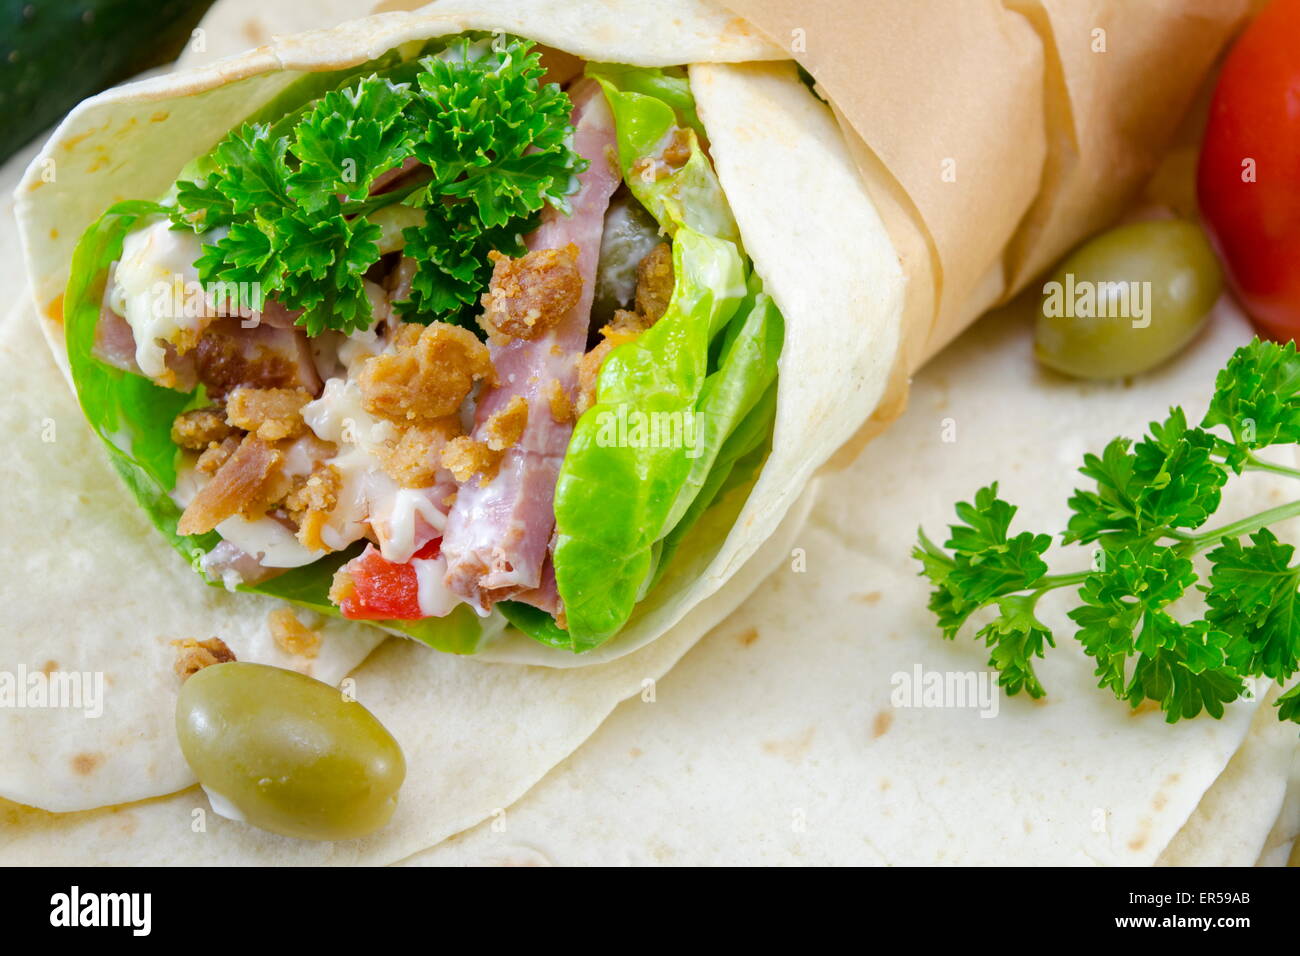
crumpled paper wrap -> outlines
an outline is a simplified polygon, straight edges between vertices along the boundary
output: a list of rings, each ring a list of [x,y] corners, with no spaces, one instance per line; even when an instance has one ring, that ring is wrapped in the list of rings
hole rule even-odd
[[[1158,163],[1206,75],[1250,11],[1246,0],[874,0],[724,0],[806,68],[829,101],[904,264],[909,283],[902,346],[886,400],[832,464],[847,462],[904,408],[908,377],[982,313],[1012,297],[1078,242],[1114,220]]]

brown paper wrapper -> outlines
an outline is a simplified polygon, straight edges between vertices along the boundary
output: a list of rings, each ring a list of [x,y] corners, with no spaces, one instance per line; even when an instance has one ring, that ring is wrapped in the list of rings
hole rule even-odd
[[[986,310],[1007,300],[1083,238],[1112,222],[1155,168],[1206,75],[1249,11],[1246,0],[922,0],[724,0],[803,64],[828,98],[903,262],[909,283],[899,361],[884,402],[833,463],[846,463],[905,406],[907,377]]]

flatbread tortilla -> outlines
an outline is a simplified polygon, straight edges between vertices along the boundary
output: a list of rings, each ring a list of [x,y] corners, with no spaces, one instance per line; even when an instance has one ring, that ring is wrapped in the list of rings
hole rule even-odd
[[[856,468],[834,486],[836,501],[823,507],[826,517],[806,537],[794,538],[798,514],[794,512],[763,549],[713,599],[693,612],[666,637],[626,659],[576,674],[543,671],[536,668],[496,668],[435,656],[403,642],[391,642],[356,674],[362,700],[378,712],[408,748],[416,741],[429,760],[416,763],[403,793],[403,810],[389,830],[362,844],[306,847],[207,816],[210,826],[187,841],[187,835],[194,833],[195,814],[203,815],[207,802],[194,790],[153,801],[60,817],[0,802],[0,855],[10,862],[387,862],[487,818],[505,822],[505,808],[597,726],[617,700],[642,690],[645,681],[653,681],[693,642],[697,634],[742,601],[764,571],[787,560],[796,543],[804,557],[810,553],[807,542],[820,542],[824,555],[837,553],[825,539],[844,534],[845,527],[860,526],[879,513],[873,508],[869,516],[852,507],[866,508],[864,489],[875,487],[888,468],[882,466],[884,452],[873,452],[867,459],[872,466]],[[971,812],[972,802],[962,809],[947,780],[927,776],[905,761],[902,763],[912,783],[938,783],[938,802],[931,809],[900,813],[897,796],[866,801],[877,805],[870,819],[843,813],[843,806],[832,808],[849,822],[827,828],[820,825],[809,837],[806,791],[791,781],[802,781],[810,764],[860,758],[865,751],[846,745],[858,743],[863,727],[852,727],[851,740],[840,740],[829,710],[831,701],[857,700],[857,684],[848,685],[852,670],[836,683],[841,698],[833,691],[824,694],[831,733],[805,733],[806,728],[785,735],[787,720],[778,716],[790,690],[764,668],[758,672],[766,696],[750,701],[748,695],[741,695],[761,715],[764,700],[773,713],[759,719],[748,737],[730,736],[739,733],[732,720],[719,728],[710,726],[710,714],[697,709],[717,697],[713,692],[705,693],[705,681],[689,686],[696,709],[678,712],[682,705],[681,695],[676,695],[670,721],[655,726],[665,728],[664,740],[672,747],[674,732],[684,741],[677,753],[693,755],[718,774],[718,794],[692,806],[693,811],[666,840],[645,829],[635,834],[636,820],[618,821],[626,802],[615,799],[625,785],[609,770],[634,766],[647,786],[657,783],[668,794],[670,783],[682,783],[681,762],[673,763],[662,746],[648,772],[645,763],[633,764],[652,750],[643,745],[623,746],[624,740],[605,745],[604,741],[621,727],[631,726],[639,743],[647,739],[646,730],[624,716],[648,705],[639,697],[627,702],[591,745],[562,766],[553,779],[510,813],[507,831],[514,844],[499,836],[501,827],[482,826],[429,855],[430,861],[449,862],[455,860],[510,862],[549,859],[574,861],[590,854],[595,834],[603,834],[611,851],[626,849],[625,859],[675,860],[680,862],[698,856],[699,861],[726,859],[833,859],[862,845],[866,849],[846,857],[857,863],[873,854],[893,862],[937,857],[935,840],[923,840],[914,851],[901,846],[901,838],[914,830],[930,828],[958,841],[988,816]],[[176,136],[190,145],[175,152],[181,163],[191,153],[205,149],[225,128],[215,123],[198,131],[170,125],[168,119],[155,119],[163,111],[144,106],[174,98],[185,90],[202,97],[210,116],[239,120],[255,103],[247,98],[273,95],[275,85],[285,80],[268,72],[284,64],[296,70],[330,63],[355,62],[372,52],[357,52],[383,33],[335,35],[334,41],[277,41],[242,58],[236,64],[209,67],[201,79],[171,80],[114,101],[111,93],[107,101],[125,103],[138,94],[133,106],[116,107],[124,118],[120,126],[98,126],[92,120],[104,123],[106,115],[84,112],[77,122],[59,131],[64,151],[46,150],[58,167],[78,164],[86,171],[111,168],[126,182],[134,175],[164,183],[174,177],[175,169],[132,170],[127,141],[149,143],[157,148],[154,155],[172,156]],[[758,38],[741,22],[705,4],[673,4],[672,17],[663,16],[661,3],[653,13],[657,24],[637,19],[637,5],[608,3],[570,15],[568,10],[587,7],[585,4],[539,3],[536,0],[515,3],[476,3],[466,17],[476,24],[495,17],[501,26],[545,41],[571,28],[610,43],[595,52],[604,59],[622,59],[625,63],[780,59],[785,54]],[[734,680],[734,666],[740,666],[745,674],[754,673],[753,655],[739,656],[740,650],[757,647],[761,628],[772,644],[771,635],[780,633],[790,655],[810,652],[815,660],[827,653],[827,646],[835,652],[835,664],[852,667],[864,662],[852,655],[863,650],[855,639],[859,634],[845,634],[840,621],[832,621],[828,632],[837,635],[828,644],[807,645],[820,635],[810,633],[809,621],[816,620],[803,591],[792,588],[786,582],[808,580],[780,575],[773,579],[774,592],[753,602],[733,631],[732,624],[724,627],[691,660],[680,681],[692,681],[696,660],[715,661],[709,676],[715,690],[721,680]],[[1179,813],[1187,820],[1187,811],[1207,785],[1217,776],[1236,744],[1242,739],[1249,708],[1240,707],[1221,723],[1199,731],[1182,731],[1186,738],[1204,731],[1211,744],[1196,760],[1193,743],[1182,739],[1171,743],[1172,761],[1192,767],[1188,777],[1174,782],[1172,803],[1163,777],[1158,783],[1150,773],[1140,779],[1138,796],[1150,796],[1150,806],[1159,805],[1156,824],[1127,830],[1128,844],[1121,843],[1116,859],[1147,862],[1177,828]],[[801,117],[813,117],[815,136],[781,140],[776,154],[797,162],[802,150],[816,149],[825,125],[819,120],[825,114],[809,96],[797,96],[787,66],[695,67],[693,76],[698,94],[705,87],[715,91],[717,114],[727,123],[729,105],[744,102],[752,108],[766,109],[771,101],[781,119],[794,123],[776,122],[773,129],[798,132]],[[773,209],[773,197],[765,191],[788,183],[791,167],[779,161],[773,169],[754,168],[745,164],[746,148],[767,156],[766,128],[757,122],[747,126],[737,118],[737,138],[751,140],[737,145],[733,162],[719,156],[719,171],[730,194],[751,190],[754,208],[736,209],[744,230],[746,216],[764,226],[783,210]],[[859,595],[866,603],[866,619],[918,609],[920,604],[907,588],[915,583],[899,572],[898,608],[870,610],[874,602],[865,600],[872,590],[845,590],[857,584],[840,577],[837,584],[811,597],[844,607],[845,595]],[[738,749],[738,765],[714,766],[727,747],[753,743],[760,768],[777,762],[779,773],[764,778],[774,786],[771,796],[750,812],[737,788],[753,786],[751,751]],[[1033,850],[1043,859],[1079,861],[1077,820],[1066,826],[1040,826]],[[784,263],[794,262],[799,268],[798,282],[806,282],[807,242],[819,239],[816,230],[799,238],[804,244],[783,246],[781,232],[791,225],[788,214],[779,220],[783,228],[770,230],[772,242],[760,254],[780,273]],[[564,814],[562,800],[544,804],[549,809],[539,817],[533,808],[552,791],[567,792],[571,808],[582,806],[583,793],[590,796],[587,821],[599,821],[596,828],[581,827],[588,849],[572,850],[574,813]],[[62,285],[58,275],[60,253],[47,252],[44,270],[39,262],[32,265],[37,280],[36,300],[47,307]],[[146,760],[160,760],[166,766],[175,743],[159,738],[138,740],[145,752],[123,750],[123,764],[141,766]],[[866,294],[891,294],[890,285],[900,277],[896,265],[899,255],[874,259],[868,264],[879,270]],[[1042,783],[1028,795],[1029,806],[1044,807],[1066,786],[1069,771]],[[866,247],[888,242],[872,222],[879,219],[870,204],[851,210],[850,224],[868,222]],[[78,206],[71,203],[71,214],[93,217],[111,198],[125,198],[125,193],[99,196]],[[892,448],[896,468],[904,468],[914,441],[896,435]],[[1017,731],[1011,731],[1011,746],[1023,760],[1041,755]],[[978,861],[980,852],[992,852],[999,846],[990,839],[972,838],[972,846],[959,854]],[[961,354],[979,371],[997,367],[981,348]],[[265,627],[260,608],[235,623],[252,637],[256,629]],[[946,648],[930,630],[912,646],[928,655],[936,647],[941,654]],[[873,837],[880,829],[894,828],[900,840],[888,839],[888,852],[873,849]],[[1087,767],[1089,759],[1100,767],[1104,761],[1078,746],[1066,748],[1067,755]],[[833,249],[814,248],[820,256],[829,253],[832,259],[845,253],[844,245],[834,241],[834,230],[821,231]],[[778,822],[766,849],[759,846],[759,838],[772,822],[767,811],[779,807]],[[770,602],[802,606],[808,614],[774,614]],[[70,244],[78,229],[39,240],[49,250],[62,240]],[[527,698],[538,706],[500,709],[500,699]],[[931,504],[946,507],[955,499],[946,487],[934,493]],[[460,17],[463,5],[439,4],[437,16]],[[822,309],[835,290],[813,290],[809,298]],[[870,404],[870,389],[850,391],[853,400],[862,400],[854,415]],[[132,132],[146,122],[169,126],[169,140],[147,126],[145,132]],[[912,471],[896,481],[892,494],[901,496],[900,485],[910,485],[916,494]],[[843,545],[851,568],[854,550],[864,542],[856,538]],[[956,733],[949,748],[940,748],[940,754],[959,753],[962,736]],[[881,581],[892,579],[871,562],[866,570]],[[602,31],[591,32],[592,17],[601,18],[608,11]],[[663,50],[683,50],[683,43],[698,55],[686,58]],[[895,510],[915,514],[915,500],[900,503]],[[454,717],[430,728],[430,713]],[[1001,833],[1008,842],[1021,835],[994,826],[994,835]],[[1094,794],[1113,791],[1092,781],[1086,791]],[[412,688],[429,689],[428,695],[407,701]],[[426,816],[438,819],[413,820],[407,813],[416,807]],[[710,813],[728,813],[733,831]],[[870,733],[865,735],[875,740],[879,712],[870,721]],[[174,557],[158,547],[158,561],[174,563]],[[208,87],[226,78],[235,84],[223,90]],[[870,700],[846,713],[861,718]],[[34,236],[48,223],[39,219],[30,227]],[[1026,374],[1026,368],[1001,369],[1000,374]],[[1074,687],[1052,700],[1073,700]],[[523,848],[519,854],[497,852],[511,846]],[[677,677],[656,686],[660,695]],[[846,360],[842,354],[818,355],[832,360]],[[0,648],[6,648],[5,634],[0,624]],[[826,784],[842,789],[843,783],[827,778]],[[787,665],[787,658],[776,656],[776,667]],[[1170,732],[1158,725],[1151,733],[1158,735]],[[781,302],[789,321],[791,303]],[[880,313],[888,335],[888,313]],[[802,634],[805,640],[791,641],[789,635]],[[920,802],[930,791],[915,791]],[[233,52],[247,44],[237,43],[228,47]],[[826,770],[814,767],[813,780]],[[971,314],[982,310],[982,305],[971,305]],[[4,773],[0,773],[0,792],[4,792]],[[667,702],[663,696],[651,695],[660,704]],[[955,495],[967,494],[969,488],[956,489]],[[1114,708],[1099,692],[1089,691]],[[267,37],[248,37],[249,42],[266,40]],[[1163,380],[1172,389],[1179,380]],[[107,655],[113,652],[113,646],[99,649]],[[486,845],[492,852],[474,855]],[[650,713],[664,717],[664,707]],[[712,649],[720,644],[726,652],[716,653]],[[1151,722],[1152,715],[1132,719]],[[732,196],[733,205],[748,206]],[[730,162],[731,172],[723,172],[724,163]],[[692,745],[692,734],[698,734],[700,741]],[[0,759],[0,766],[5,766],[10,754]],[[406,28],[388,24],[397,33]],[[548,821],[539,833],[539,819]],[[746,823],[751,827],[748,837],[743,832]],[[20,762],[33,755],[16,755]],[[905,559],[893,556],[897,563],[906,564]],[[1014,811],[1005,819],[1016,822]],[[1023,832],[1029,838],[1032,822]],[[840,424],[832,413],[832,427]],[[120,795],[113,801],[134,799]],[[550,847],[549,855],[536,847]],[[695,810],[703,809],[705,822]],[[1098,413],[1097,420],[1105,420],[1105,413]],[[645,852],[638,852],[638,837]],[[958,819],[956,828],[946,821]],[[329,22],[324,16],[312,22]],[[30,350],[30,340],[20,346]],[[485,701],[496,701],[489,710]],[[882,593],[890,594],[893,608],[892,588]],[[868,766],[878,766],[877,757]],[[945,467],[956,463],[945,459]]]
[[[562,668],[597,668],[672,636],[652,659],[669,662],[761,580],[763,568],[749,560],[790,514],[813,472],[874,408],[893,362],[903,285],[902,270],[829,112],[786,63],[738,68],[715,63],[693,66],[698,106],[746,245],[786,320],[774,450],[753,490],[739,489],[710,511],[619,639],[579,657],[519,637],[488,646],[481,658]],[[183,165],[305,70],[356,65],[409,39],[500,27],[582,55],[640,65],[774,58],[779,52],[718,9],[685,0],[666,8],[627,4],[485,3],[464,11],[442,4],[433,13],[389,14],[308,35],[280,37],[244,55],[107,91],[76,108],[42,149],[16,190],[16,206],[33,296],[56,361],[65,364],[57,304],[75,238],[116,198],[158,196]],[[224,595],[205,585],[145,526],[84,430],[69,424],[83,445],[57,463],[58,483],[41,480],[49,460],[30,454],[24,483],[35,510],[52,489],[69,530],[97,521],[105,537],[86,550],[80,573],[61,579],[73,593],[94,589],[93,602],[62,600],[66,619],[54,637],[23,620],[23,630],[0,639],[5,658],[85,662],[83,669],[112,669],[124,692],[94,734],[68,713],[25,718],[2,713],[7,751],[0,760],[0,795],[46,809],[67,812],[166,794],[193,782],[170,728],[176,683],[167,655],[173,638],[221,636],[242,659],[284,663],[267,638],[268,602]],[[667,665],[641,665],[636,681],[619,678],[612,698],[595,676],[588,701],[539,690],[492,698],[496,719],[515,732],[497,768],[501,777],[528,782],[579,742],[617,701],[662,672]],[[371,628],[335,624],[341,638],[312,665],[315,675],[335,682],[364,657],[379,637]],[[425,713],[423,729],[449,745],[455,721],[467,720],[476,744],[493,738],[479,702],[453,699]],[[16,551],[58,556],[41,524],[15,520],[9,539]],[[569,730],[533,754],[545,758],[534,773],[513,748],[556,722]],[[14,364],[28,359],[31,331],[16,320],[8,326]],[[439,674],[479,665],[441,661],[425,647],[402,648]],[[476,802],[459,786],[446,800],[439,827]],[[408,701],[436,683],[407,666],[409,689],[392,695]],[[823,263],[823,283],[807,283],[801,256],[812,254]],[[86,512],[62,510],[85,486],[99,490]],[[114,534],[128,539],[132,560],[95,560],[113,552]],[[41,746],[59,740],[59,773],[49,771]],[[491,746],[482,745],[479,776],[493,779]],[[528,712],[540,702],[555,711],[552,723]],[[417,741],[397,735],[414,767]],[[27,376],[39,379],[46,371],[30,361]],[[403,800],[415,802],[412,770]],[[426,754],[440,753],[421,732]],[[520,680],[547,680],[532,669]],[[717,595],[733,579],[744,586]],[[142,627],[153,644],[139,644]]]

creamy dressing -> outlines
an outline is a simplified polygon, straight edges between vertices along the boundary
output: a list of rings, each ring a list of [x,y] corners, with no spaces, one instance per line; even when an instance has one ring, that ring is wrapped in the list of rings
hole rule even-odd
[[[142,372],[151,378],[160,378],[166,370],[166,343],[176,343],[184,331],[196,336],[211,318],[212,310],[203,291],[195,263],[202,253],[203,242],[200,236],[187,230],[171,230],[166,219],[127,234],[124,240],[122,254],[114,272],[109,304],[131,327],[136,345],[135,359]],[[211,242],[220,238],[215,230]]]
[[[373,531],[384,559],[397,563],[411,562],[417,574],[419,607],[425,616],[445,616],[462,600],[445,587],[446,559],[410,559],[427,540],[430,528],[441,535],[447,517],[435,499],[446,495],[446,487],[402,488],[383,470],[377,454],[401,435],[395,424],[366,410],[359,384],[348,375],[367,359],[384,351],[388,344],[389,309],[382,288],[368,281],[366,290],[378,320],[372,328],[345,336],[323,336],[317,365],[341,366],[342,375],[327,376],[321,396],[303,406],[302,417],[312,434],[285,447],[284,472],[290,476],[309,476],[321,459],[337,469],[340,481],[336,504],[319,534],[329,550],[341,551]],[[158,343],[171,341],[185,328],[201,331],[200,319],[193,322],[159,307],[169,301],[156,284],[160,281],[198,282],[197,271],[189,264],[201,254],[197,235],[167,230],[165,221],[128,235],[110,302],[131,324],[137,340],[137,360],[145,374],[157,375],[165,369],[166,350]],[[327,552],[306,548],[289,528],[270,517],[251,519],[236,514],[215,526],[222,539],[268,568],[293,568],[311,564]],[[184,510],[204,482],[192,464],[180,468],[170,497]],[[224,567],[221,580],[230,589],[243,583],[236,569]],[[334,444],[339,452],[324,460],[317,440]],[[215,804],[229,805],[219,794],[209,795]]]
[[[422,519],[440,535],[445,528],[446,514],[436,506],[433,494],[446,494],[445,489],[429,488],[420,489],[398,488],[391,497],[373,503],[376,514],[388,516],[380,521],[373,517],[371,523],[379,542],[381,554],[386,560],[396,563],[405,563],[425,542],[416,540],[417,517]]]
[[[216,529],[223,539],[256,559],[265,568],[292,568],[307,565],[324,556],[325,552],[306,548],[289,528],[272,518],[264,517],[251,520],[238,515],[234,515],[216,525]]]
[[[395,494],[398,486],[381,468],[375,454],[384,442],[399,437],[393,424],[366,411],[359,386],[355,381],[335,378],[327,382],[320,398],[304,406],[302,414],[307,425],[319,438],[335,443],[339,448],[339,454],[329,462],[338,470],[341,481],[337,504],[321,532],[322,540],[334,550],[340,550],[362,537],[373,520],[372,504]]]
[[[200,488],[199,473],[193,464],[182,464],[177,471],[176,483],[168,496],[183,510],[188,507]]]
[[[416,571],[418,603],[421,613],[426,617],[442,617],[448,615],[462,600],[445,586],[446,570],[446,560],[441,555],[435,558],[419,559],[410,562]]]

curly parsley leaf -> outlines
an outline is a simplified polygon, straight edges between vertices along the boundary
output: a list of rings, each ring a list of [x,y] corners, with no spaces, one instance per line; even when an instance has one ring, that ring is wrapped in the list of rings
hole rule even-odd
[[[454,205],[437,203],[427,208],[424,224],[403,230],[406,243],[404,253],[420,264],[412,281],[410,299],[394,302],[395,307],[408,321],[427,316],[450,320],[465,309],[474,307],[488,283],[493,265],[487,254],[496,251],[512,257],[526,253],[522,233],[536,226],[536,217],[530,217],[517,226],[506,226],[488,230],[478,230],[457,218]]]
[[[404,113],[413,96],[408,86],[375,75],[362,80],[354,87],[328,93],[295,129],[294,142],[289,148],[300,164],[287,178],[288,190],[306,212],[317,212],[327,207],[338,195],[349,200],[363,200],[369,193],[371,185],[381,173],[401,166],[410,155],[415,130]]]
[[[1224,632],[1213,629],[1203,620],[1184,625],[1165,612],[1150,614],[1135,646],[1140,653],[1125,697],[1135,709],[1144,698],[1158,702],[1169,723],[1197,716],[1203,711],[1218,719],[1224,713],[1224,705],[1241,697],[1247,689],[1240,675],[1225,660],[1225,649],[1230,639]]]
[[[1201,427],[1224,426],[1232,433],[1233,444],[1244,452],[1278,444],[1294,444],[1300,441],[1300,359],[1294,341],[1282,346],[1256,339],[1247,345],[1238,349],[1216,378],[1216,391]]]
[[[425,225],[406,229],[407,253],[420,264],[409,299],[394,305],[406,319],[430,317],[454,321],[465,308],[474,306],[492,271],[486,254],[494,250],[510,255],[523,254],[521,235],[536,227],[538,214],[548,204],[562,212],[569,212],[567,196],[576,189],[576,177],[588,164],[571,149],[570,100],[556,85],[539,83],[545,72],[530,42],[516,40],[486,48],[462,39],[441,56],[424,58],[409,112],[419,133],[413,144],[414,157],[431,169],[432,181],[407,202],[427,206]]]
[[[1200,429],[1188,427],[1183,409],[1174,407],[1164,422],[1151,422],[1148,436],[1132,447],[1126,438],[1112,439],[1100,457],[1089,453],[1080,472],[1096,482],[1096,491],[1077,490],[1068,502],[1073,512],[1064,537],[1064,543],[1100,541],[1108,535],[1135,542],[1170,529],[1194,529],[1200,527],[1218,507],[1228,473],[1212,456],[1217,446],[1214,436]]]
[[[977,637],[983,639],[987,647],[993,648],[988,664],[999,672],[999,683],[1008,695],[1015,696],[1023,688],[1031,698],[1041,698],[1046,694],[1034,670],[1033,658],[1044,658],[1045,646],[1056,646],[1051,632],[1034,614],[1038,596],[1010,594],[996,599],[1000,614],[977,633]]]
[[[1269,524],[1300,516],[1300,501],[1293,501],[1211,530],[1200,530],[1218,508],[1229,474],[1258,469],[1300,479],[1299,470],[1253,458],[1254,448],[1300,441],[1300,361],[1295,346],[1255,341],[1237,350],[1217,379],[1214,400],[1200,428],[1191,428],[1177,406],[1136,445],[1118,436],[1099,455],[1087,454],[1081,471],[1095,486],[1072,494],[1065,543],[1095,542],[1092,570],[1048,576],[1033,544],[1034,559],[1018,565],[1007,532],[1014,508],[996,498],[996,486],[980,490],[974,504],[957,505],[965,525],[955,528],[945,551],[921,533],[913,553],[935,586],[929,605],[948,639],[975,610],[997,608],[998,615],[978,633],[994,651],[990,660],[1007,692],[1043,693],[1031,665],[1054,640],[1034,614],[1038,598],[1049,590],[1078,584],[1080,605],[1069,612],[1082,650],[1094,659],[1099,685],[1135,707],[1147,699],[1158,703],[1169,722],[1206,713],[1219,718],[1226,703],[1247,695],[1246,678],[1262,677],[1285,681],[1300,671],[1300,564],[1293,564],[1295,548],[1278,540]],[[1205,550],[1211,568],[1206,584],[1198,584],[1207,605],[1202,619],[1183,624],[1168,609],[1198,581],[1192,558]],[[1278,700],[1279,718],[1300,723],[1299,686]],[[1226,425],[1230,440],[1204,430]]]
[[[1047,566],[1041,556],[1051,544],[1049,535],[1024,532],[1008,538],[1009,526],[1018,508],[997,497],[997,487],[995,483],[977,491],[974,501],[957,503],[955,510],[962,524],[950,526],[950,537],[944,546],[953,551],[951,558],[921,533],[920,544],[912,553],[923,565],[923,573],[936,585],[928,605],[937,615],[946,638],[953,638],[971,613],[994,598],[1032,587],[1046,574]]]
[[[383,206],[400,201],[425,211],[425,224],[404,230],[405,254],[417,264],[409,299],[394,304],[406,320],[464,322],[492,273],[488,253],[523,254],[523,234],[535,228],[545,205],[564,211],[586,161],[572,150],[571,102],[556,84],[541,85],[544,70],[530,42],[508,38],[494,42],[458,40],[440,54],[400,68],[408,83],[373,74],[325,95],[279,126],[249,123],[231,133],[208,155],[203,180],[177,184],[174,226],[214,235],[196,264],[203,284],[240,283],[236,296],[246,308],[259,309],[272,294],[290,310],[303,310],[299,321],[313,336],[326,328],[349,332],[369,327],[374,319],[361,277],[379,258],[380,228],[367,218]],[[425,166],[393,190],[371,194],[377,178],[414,160]]]
[[[1197,581],[1191,561],[1172,548],[1149,545],[1137,550],[1127,547],[1106,555],[1104,570],[1092,572],[1078,592],[1083,605],[1068,614],[1081,627],[1076,636],[1086,653],[1095,659],[1098,682],[1135,707],[1145,698],[1158,702],[1170,721],[1199,714],[1203,709],[1217,717],[1222,714],[1222,703],[1235,699],[1243,690],[1239,674],[1227,664],[1226,651],[1230,636],[1202,620],[1186,626],[1163,610]],[[1127,673],[1129,659],[1137,655],[1131,675]]]
[[[280,300],[290,310],[305,310],[297,322],[305,326],[309,335],[316,336],[326,328],[361,329],[372,323],[372,311],[361,276],[379,257],[380,226],[361,218],[348,220],[337,214],[312,221],[297,215],[283,216],[276,224],[276,235],[285,269]]]
[[[233,223],[225,235],[213,243],[204,245],[202,254],[195,264],[201,280],[210,291],[218,284],[234,291],[226,300],[237,302],[240,307],[255,311],[262,310],[266,298],[280,289],[283,279],[283,268],[276,254],[274,245],[275,227],[271,221],[257,215],[253,220]]]
[[[1279,720],[1300,723],[1300,685],[1299,683],[1278,698],[1275,704],[1279,710]]]
[[[224,235],[207,244],[195,265],[206,288],[225,287],[241,306],[258,312],[273,294],[289,310],[303,310],[297,321],[313,336],[329,327],[346,332],[370,327],[374,317],[360,277],[379,257],[379,227],[358,216],[349,219],[337,193],[346,192],[347,183],[328,181],[316,166],[302,179],[289,166],[289,137],[271,138],[268,126],[244,126],[223,140],[212,154],[215,165],[205,184],[181,183],[172,219],[201,233],[225,225]],[[304,131],[330,121],[334,107],[328,95],[300,122],[296,146],[302,144]],[[360,177],[367,184],[395,160],[392,150],[368,155],[375,165],[365,167]],[[337,146],[364,159],[360,145],[339,129]],[[395,87],[375,87],[364,80],[358,88],[383,100]],[[372,133],[349,127],[356,136],[373,138]],[[215,195],[225,196],[228,206],[217,205]],[[304,148],[304,155],[320,157]]]
[[[1244,545],[1237,539],[1224,539],[1218,548],[1207,555],[1212,566],[1206,591],[1207,621],[1230,634],[1235,639],[1229,655],[1232,662],[1242,673],[1259,674],[1278,680],[1288,680],[1297,669],[1300,645],[1300,566],[1291,566],[1295,548],[1281,542],[1266,528],[1251,535],[1251,545]]]

